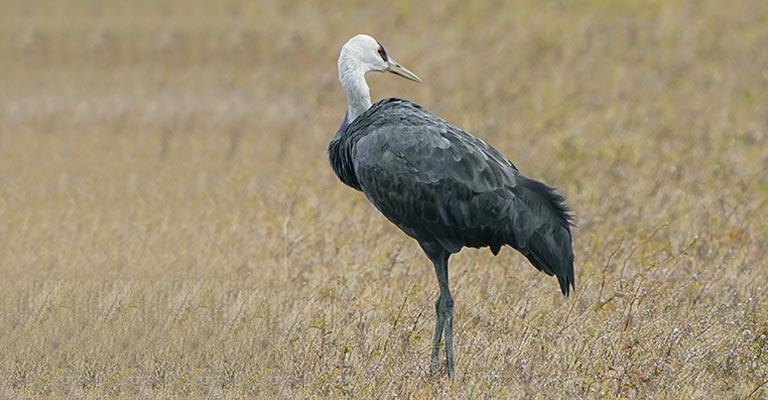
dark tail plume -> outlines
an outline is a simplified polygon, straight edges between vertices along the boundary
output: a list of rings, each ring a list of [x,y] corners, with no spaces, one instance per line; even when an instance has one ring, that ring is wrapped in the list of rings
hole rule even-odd
[[[525,246],[521,251],[536,268],[546,273],[557,277],[562,293],[567,296],[571,288],[575,288],[574,264],[574,257],[572,249],[572,238],[570,228],[572,224],[572,216],[568,207],[564,205],[565,198],[547,185],[521,176],[518,185],[516,192],[528,206],[531,218],[535,219],[532,225],[536,228],[532,231]]]

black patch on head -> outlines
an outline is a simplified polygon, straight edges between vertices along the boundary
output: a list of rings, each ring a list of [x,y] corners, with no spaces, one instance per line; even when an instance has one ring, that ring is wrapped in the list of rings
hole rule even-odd
[[[384,61],[388,61],[388,56],[385,49],[384,48],[378,41],[379,47],[377,51],[378,53]]]

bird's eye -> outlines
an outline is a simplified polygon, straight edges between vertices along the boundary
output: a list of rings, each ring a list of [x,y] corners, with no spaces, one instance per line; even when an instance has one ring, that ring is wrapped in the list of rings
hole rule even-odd
[[[379,46],[377,50],[378,55],[385,61],[388,61],[388,57],[386,52],[384,48],[379,43]]]

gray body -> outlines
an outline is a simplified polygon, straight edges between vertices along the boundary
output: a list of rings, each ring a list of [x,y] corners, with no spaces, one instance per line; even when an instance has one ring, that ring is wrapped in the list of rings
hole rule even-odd
[[[464,247],[489,247],[496,255],[504,244],[519,250],[537,268],[548,274],[557,276],[562,292],[567,295],[574,283],[573,258],[571,247],[570,216],[561,196],[544,184],[521,175],[517,168],[497,150],[474,136],[455,127],[412,102],[390,97],[378,102],[351,123],[345,121],[329,144],[328,152],[332,168],[343,183],[364,193],[368,199],[383,215],[422,245],[452,254]]]

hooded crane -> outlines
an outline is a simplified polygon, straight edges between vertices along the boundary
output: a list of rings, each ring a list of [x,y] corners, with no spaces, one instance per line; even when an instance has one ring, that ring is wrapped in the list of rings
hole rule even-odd
[[[431,372],[437,371],[441,338],[445,339],[446,370],[449,377],[454,375],[453,342],[452,338],[453,300],[449,289],[448,262],[450,256],[465,247],[489,247],[495,256],[505,244],[519,251],[540,271],[557,277],[562,293],[567,296],[574,282],[570,210],[564,205],[564,197],[545,184],[523,176],[512,162],[490,145],[409,101],[397,98],[387,98],[372,105],[364,74],[371,71],[390,72],[420,84],[420,78],[388,56],[383,46],[370,36],[361,34],[352,38],[342,47],[338,61],[339,79],[348,99],[348,106],[344,120],[327,148],[332,169],[343,183],[364,193],[368,200],[388,219],[419,244],[434,266],[439,286],[439,296],[436,302],[436,324],[432,343]]]

